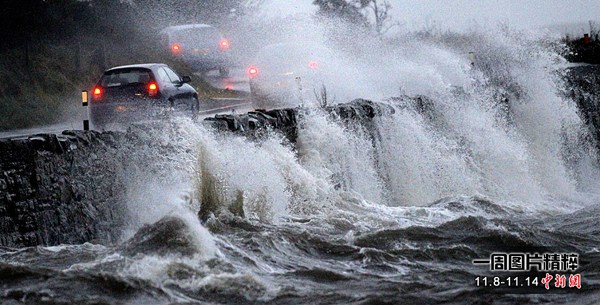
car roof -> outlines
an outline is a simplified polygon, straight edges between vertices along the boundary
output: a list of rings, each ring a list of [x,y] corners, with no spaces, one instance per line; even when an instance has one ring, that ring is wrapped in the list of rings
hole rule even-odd
[[[180,25],[170,26],[162,30],[161,33],[165,32],[169,32],[169,33],[177,31],[190,29],[201,28],[215,28],[212,26],[207,24],[203,24],[200,23],[196,24],[184,24]]]
[[[162,63],[145,63],[143,64],[135,64],[119,66],[113,67],[105,71],[106,72],[114,70],[122,69],[135,68],[139,68],[152,69],[156,67],[168,66],[166,64]]]

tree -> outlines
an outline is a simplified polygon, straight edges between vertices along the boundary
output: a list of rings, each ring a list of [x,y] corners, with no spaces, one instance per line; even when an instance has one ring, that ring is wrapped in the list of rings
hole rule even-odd
[[[339,18],[350,23],[357,25],[363,25],[367,26],[369,24],[367,18],[362,14],[361,9],[360,3],[356,0],[314,0],[313,4],[319,7],[318,13],[323,16],[331,18]]]
[[[399,23],[393,22],[391,17],[390,11],[392,7],[388,0],[316,0],[312,3],[319,7],[319,13],[323,16],[340,18],[354,24],[363,25],[371,28],[379,35],[383,35],[390,29]],[[372,22],[369,21],[372,14]]]
[[[163,0],[151,1],[133,0],[131,1],[138,11],[143,15],[159,21],[159,26],[164,27],[170,25],[189,23],[205,23],[220,26],[230,21],[231,16],[245,14],[247,10],[255,8],[262,4],[263,0],[208,0],[204,1],[192,0]]]
[[[374,20],[374,28],[377,34],[382,35],[388,31],[395,26],[399,25],[399,23],[392,21],[392,17],[390,13],[389,13],[392,7],[388,0],[359,0],[363,11],[367,10],[371,10],[373,14]]]

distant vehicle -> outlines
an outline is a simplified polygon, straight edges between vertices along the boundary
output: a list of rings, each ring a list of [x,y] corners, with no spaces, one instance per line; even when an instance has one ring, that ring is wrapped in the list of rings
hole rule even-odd
[[[194,88],[188,84],[192,79],[188,76],[181,77],[168,66],[160,63],[148,63],[123,66],[116,67],[106,70],[92,91],[91,100],[89,107],[91,123],[97,128],[103,128],[107,123],[116,122],[125,122],[147,118],[152,118],[166,111],[173,110],[196,117],[199,110],[198,94]]]
[[[330,70],[329,66],[332,58],[331,52],[321,47],[305,43],[279,43],[266,46],[259,50],[251,66],[247,69],[250,85],[250,93],[253,104],[256,109],[270,109],[280,107],[294,107],[302,100],[302,96],[313,96],[322,89],[327,74]]]
[[[166,47],[173,56],[181,57],[183,61],[189,65],[194,70],[202,72],[206,72],[212,70],[219,70],[221,76],[226,77],[229,75],[229,69],[232,64],[230,52],[230,43],[215,27],[205,24],[186,24],[182,25],[172,26],[166,28],[161,31],[161,44]]]

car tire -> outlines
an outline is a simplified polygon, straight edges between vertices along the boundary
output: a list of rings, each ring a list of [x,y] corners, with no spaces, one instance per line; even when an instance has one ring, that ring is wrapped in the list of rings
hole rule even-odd
[[[191,117],[194,122],[198,120],[199,114],[199,100],[197,96],[194,96],[193,99],[192,104],[193,102],[191,109],[192,107],[192,110]]]
[[[224,67],[220,67],[222,68],[219,68],[219,72],[221,77],[229,77],[230,73],[230,72],[229,68]]]
[[[168,120],[173,118],[175,110],[175,102],[173,98],[167,98],[166,101],[164,108],[161,107],[161,108],[158,113],[160,118]]]

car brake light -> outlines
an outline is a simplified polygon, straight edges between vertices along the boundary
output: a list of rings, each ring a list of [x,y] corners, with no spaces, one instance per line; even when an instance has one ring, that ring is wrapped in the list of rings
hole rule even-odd
[[[99,87],[95,87],[93,91],[93,95],[95,99],[97,99],[101,98],[102,94],[102,89]]]
[[[249,77],[253,78],[257,76],[259,72],[258,68],[254,66],[252,66],[248,68],[247,73],[249,76]]]
[[[156,83],[153,82],[148,85],[148,95],[151,96],[156,96],[158,93],[158,87]]]
[[[181,46],[178,44],[176,43],[172,45],[171,48],[172,53],[175,54],[175,55],[180,53],[181,51]]]
[[[229,41],[226,39],[221,39],[220,43],[219,44],[220,49],[223,50],[228,50],[230,46]]]
[[[308,65],[309,67],[309,68],[313,69],[317,69],[319,66],[318,62],[314,61],[309,61]]]

